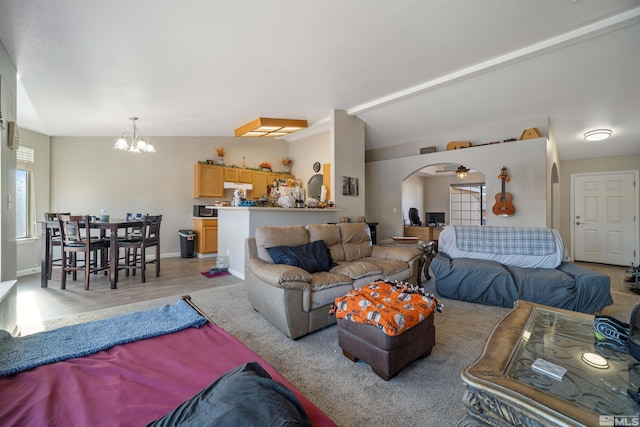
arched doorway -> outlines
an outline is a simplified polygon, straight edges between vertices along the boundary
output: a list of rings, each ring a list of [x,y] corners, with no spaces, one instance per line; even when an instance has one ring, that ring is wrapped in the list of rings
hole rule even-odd
[[[482,172],[475,170],[472,165],[463,165],[456,163],[439,163],[427,165],[413,172],[404,179],[402,185],[402,210],[404,225],[410,223],[409,208],[416,208],[420,214],[423,223],[427,222],[427,213],[444,213],[445,224],[458,223],[472,223],[483,224],[486,210],[486,195],[484,190],[485,176]],[[466,175],[456,174],[461,166],[466,170]]]

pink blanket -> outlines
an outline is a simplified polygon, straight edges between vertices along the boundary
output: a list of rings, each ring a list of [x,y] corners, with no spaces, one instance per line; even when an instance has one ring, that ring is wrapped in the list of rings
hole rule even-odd
[[[163,416],[213,382],[223,374],[245,362],[256,361],[275,379],[291,389],[300,401],[315,426],[336,426],[333,422],[258,355],[220,327],[208,323],[199,329],[191,328],[175,333],[122,345],[88,356],[41,366],[13,376],[0,378],[0,418],[2,425],[23,426],[141,426]]]

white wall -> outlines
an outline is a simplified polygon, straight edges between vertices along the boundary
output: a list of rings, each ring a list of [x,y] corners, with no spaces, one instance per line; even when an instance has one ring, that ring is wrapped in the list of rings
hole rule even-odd
[[[73,213],[95,215],[104,207],[112,217],[123,218],[126,212],[138,212],[163,215],[161,251],[163,255],[178,255],[180,251],[178,229],[192,229],[192,205],[209,203],[214,199],[197,199],[193,197],[194,175],[193,169],[196,162],[215,158],[214,146],[225,146],[225,163],[241,165],[243,155],[248,167],[256,167],[262,161],[269,161],[276,171],[283,169],[282,158],[289,156],[289,143],[283,140],[258,138],[210,137],[149,137],[158,153],[152,154],[133,154],[112,149],[116,137],[53,137],[51,152],[51,211],[69,211]]]
[[[329,131],[294,140],[289,143],[289,155],[294,160],[291,173],[302,181],[305,194],[309,195],[307,183],[311,177],[317,173],[313,171],[313,164],[316,162],[323,164],[332,162]],[[319,173],[322,174],[322,168]]]
[[[7,143],[7,121],[16,121],[17,110],[16,106],[17,80],[16,76],[17,71],[4,46],[0,41],[0,58],[1,94],[0,104],[3,118],[4,130],[0,131],[0,251],[0,281],[16,279],[16,226],[14,205],[15,197],[15,172],[16,162],[15,151],[8,148]]]
[[[501,190],[501,181],[498,177],[502,166],[506,166],[511,179],[506,188],[513,196],[513,203],[516,209],[515,215],[511,217],[498,217],[492,214],[487,214],[487,225],[532,226],[546,227],[546,138],[533,139],[457,150],[437,152],[421,155],[370,162],[366,164],[367,185],[366,216],[379,222],[378,229],[378,238],[383,239],[393,235],[402,235],[403,218],[402,205],[402,182],[408,176],[427,165],[438,163],[457,163],[467,165],[485,175],[488,199]]]
[[[425,197],[425,192],[424,187],[426,183],[426,180],[416,175],[412,175],[405,180],[402,185],[402,220],[405,224],[409,219],[409,209],[413,207],[417,208],[420,215],[421,220],[423,220],[423,215],[425,203],[424,199]]]
[[[353,220],[358,217],[365,216],[366,189],[367,185],[365,178],[365,124],[359,118],[348,116],[344,110],[332,110],[331,119],[330,143],[334,151],[334,161],[332,165],[332,183],[331,198],[336,202],[336,207],[342,210],[340,217],[349,217]],[[359,192],[357,196],[343,195],[342,184],[344,176],[359,179]]]

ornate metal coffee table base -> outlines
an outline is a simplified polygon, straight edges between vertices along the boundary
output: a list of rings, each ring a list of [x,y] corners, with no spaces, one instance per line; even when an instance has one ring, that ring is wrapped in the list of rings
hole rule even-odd
[[[640,363],[627,353],[599,347],[594,338],[594,316],[582,313],[544,306],[524,301],[517,301],[513,310],[502,319],[491,333],[482,356],[460,374],[467,388],[464,399],[468,415],[458,423],[458,427],[481,426],[506,427],[510,426],[539,427],[556,425],[581,427],[602,425],[603,420],[630,417],[637,423],[639,406],[624,392],[631,386],[635,387],[640,374]],[[559,380],[537,371],[531,367],[539,358],[566,368]],[[600,356],[605,362],[595,367],[584,358],[588,355]]]
[[[457,427],[510,427],[514,426],[523,427],[545,427],[550,425],[549,421],[532,412],[528,411],[520,406],[502,401],[497,397],[472,387],[468,387],[463,399],[467,410],[467,415],[458,422]]]

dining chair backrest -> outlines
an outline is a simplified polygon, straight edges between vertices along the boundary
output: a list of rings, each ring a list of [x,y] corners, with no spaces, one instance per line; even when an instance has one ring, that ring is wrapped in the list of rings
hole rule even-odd
[[[139,213],[133,213],[127,212],[124,219],[128,222],[136,221],[140,221],[140,225],[136,225],[131,227],[127,227],[125,230],[125,239],[129,239],[140,238],[142,234],[142,224],[145,214]]]
[[[72,244],[87,243],[87,236],[90,236],[90,223],[88,215],[64,215],[62,214],[58,216],[59,222],[59,227],[63,244]]]
[[[44,220],[47,222],[55,221],[57,222],[59,218],[59,215],[70,215],[70,212],[60,213],[45,212],[44,215]],[[58,227],[49,227],[51,231],[51,236],[52,238],[56,238],[60,236],[60,232]]]
[[[144,239],[147,246],[155,244],[159,241],[160,229],[162,219],[162,215],[145,215],[143,220],[143,224],[142,233]]]

